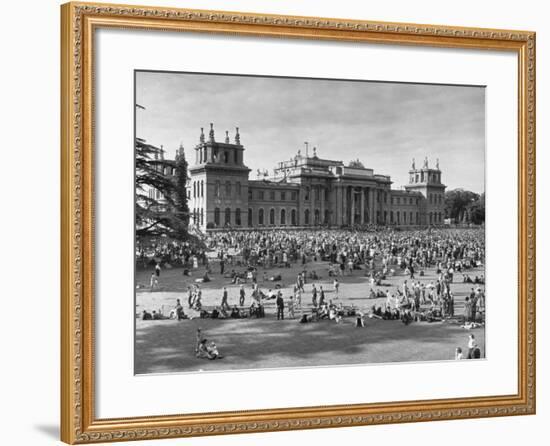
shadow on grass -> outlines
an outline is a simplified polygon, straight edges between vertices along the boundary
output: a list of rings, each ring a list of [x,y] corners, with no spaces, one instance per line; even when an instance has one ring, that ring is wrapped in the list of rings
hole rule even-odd
[[[444,323],[416,323],[406,326],[399,321],[384,321],[368,318],[365,328],[354,328],[354,318],[350,317],[340,324],[328,321],[320,321],[315,323],[301,324],[296,320],[257,319],[223,320],[198,319],[181,321],[138,321],[136,336],[135,372],[139,374],[207,370],[225,370],[351,364],[385,362],[453,359],[455,346],[466,346],[468,332],[457,326]],[[195,334],[198,327],[202,329],[205,337],[216,342],[225,359],[218,361],[211,361],[194,358]],[[483,351],[483,329],[474,331],[478,336]]]

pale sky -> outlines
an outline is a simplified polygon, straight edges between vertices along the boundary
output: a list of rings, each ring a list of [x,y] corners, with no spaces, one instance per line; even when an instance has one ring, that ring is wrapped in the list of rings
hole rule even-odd
[[[485,91],[483,87],[391,83],[359,81],[256,77],[182,73],[136,72],[136,102],[147,109],[136,109],[136,135],[154,145],[162,145],[171,159],[182,142],[188,162],[194,163],[194,148],[199,140],[201,126],[208,138],[209,123],[213,121],[217,141],[224,141],[226,129],[233,139],[235,126],[240,128],[241,142],[245,148],[244,161],[252,170],[249,178],[256,179],[256,169],[268,169],[270,173],[278,161],[290,159],[300,149],[305,153],[304,142],[309,141],[310,149],[316,145],[318,157],[348,162],[358,158],[376,173],[391,175],[394,189],[408,183],[408,172],[413,156],[421,166],[426,155],[432,168],[438,157],[443,181],[448,190],[460,187],[479,193],[484,191],[485,118]]]

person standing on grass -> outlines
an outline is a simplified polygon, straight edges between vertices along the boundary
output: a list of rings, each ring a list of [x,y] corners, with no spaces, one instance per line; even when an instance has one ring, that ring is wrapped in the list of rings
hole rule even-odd
[[[199,327],[196,332],[196,339],[195,350],[195,354],[198,354],[203,338],[201,328]]]
[[[228,298],[228,292],[226,287],[224,285],[223,289],[222,296],[221,308],[224,309],[228,310],[229,309]]]
[[[317,289],[315,285],[316,284],[312,284],[312,303],[314,307],[317,307]]]
[[[474,359],[474,349],[478,348],[477,347],[477,342],[476,342],[474,334],[470,334],[469,336],[468,345],[468,353],[467,358],[470,359]]]
[[[335,277],[333,284],[334,290],[336,294],[337,298],[339,294],[339,282]]]
[[[150,292],[153,292],[156,286],[157,287],[158,285],[158,279],[155,273],[153,273],[151,274],[150,283]]]
[[[302,292],[300,288],[297,288],[295,293],[296,299],[296,305],[300,308],[301,308],[302,302]]]
[[[245,293],[244,286],[242,285],[240,286],[239,295],[240,295],[239,300],[239,306],[244,306],[245,302]]]
[[[322,286],[320,286],[320,290],[319,292],[320,296],[319,303],[320,306],[324,305],[325,301],[325,294]]]
[[[290,298],[288,304],[288,312],[289,318],[290,318],[294,319],[295,315],[294,311],[295,309],[294,295],[290,295]]]
[[[279,293],[276,300],[277,310],[277,320],[282,319],[280,320],[284,320],[284,300],[281,293],[279,291]]]
[[[156,263],[155,269],[155,273],[157,277],[160,277],[160,272],[161,270],[160,263]]]

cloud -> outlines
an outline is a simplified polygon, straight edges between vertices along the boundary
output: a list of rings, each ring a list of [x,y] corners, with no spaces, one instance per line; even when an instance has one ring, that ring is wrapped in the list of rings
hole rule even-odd
[[[240,127],[241,139],[245,147],[245,162],[251,168],[272,168],[278,161],[292,157],[307,141],[318,148],[319,156],[346,161],[358,158],[379,173],[391,175],[396,187],[407,181],[407,172],[413,157],[420,161],[427,155],[434,162],[439,157],[444,182],[451,188],[462,187],[479,192],[484,190],[485,114],[485,91],[482,87],[310,79],[284,78],[178,73],[138,72],[136,78],[136,99],[147,109],[137,113],[137,135],[156,145],[162,145],[172,154],[182,142],[191,160],[190,152],[198,141],[201,127],[208,128],[210,121],[215,124],[217,138],[223,140],[226,129],[232,135],[236,126]]]

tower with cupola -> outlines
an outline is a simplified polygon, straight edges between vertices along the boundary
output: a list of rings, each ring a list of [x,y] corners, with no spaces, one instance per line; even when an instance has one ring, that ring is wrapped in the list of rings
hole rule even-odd
[[[204,128],[201,128],[198,144],[194,148],[195,155],[194,162],[190,169],[190,179],[188,187],[189,206],[191,215],[191,222],[201,229],[229,227],[247,227],[248,203],[248,177],[250,170],[244,163],[243,157],[244,151],[238,127],[237,127],[232,139],[226,130],[222,141],[216,140],[214,124],[210,123],[208,137],[204,132]]]
[[[406,190],[412,192],[420,192],[424,198],[420,204],[420,213],[421,219],[420,223],[423,225],[442,225],[444,222],[445,190],[446,186],[441,181],[441,177],[442,173],[439,166],[439,159],[436,160],[435,168],[430,168],[428,158],[426,157],[421,168],[417,167],[413,157],[411,168],[409,171],[409,182],[405,187]]]

